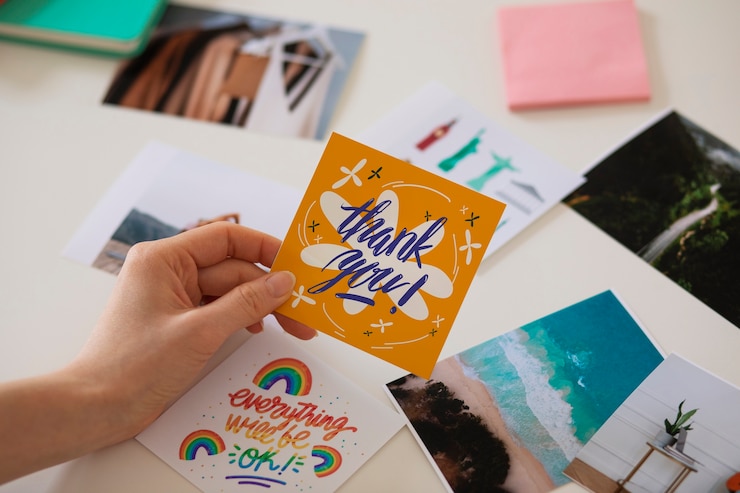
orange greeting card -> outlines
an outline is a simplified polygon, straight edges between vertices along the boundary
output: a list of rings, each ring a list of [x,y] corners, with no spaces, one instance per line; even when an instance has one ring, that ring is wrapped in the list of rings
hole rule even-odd
[[[276,311],[423,377],[429,377],[471,282],[506,206],[487,196],[340,135],[332,134],[274,264],[272,270],[291,270],[298,278],[292,298]]]

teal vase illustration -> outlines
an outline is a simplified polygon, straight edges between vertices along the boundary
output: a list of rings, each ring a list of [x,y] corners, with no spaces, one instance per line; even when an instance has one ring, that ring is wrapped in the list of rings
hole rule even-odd
[[[456,165],[463,159],[469,155],[477,152],[477,148],[481,140],[481,136],[485,131],[485,129],[481,129],[470,141],[453,155],[441,161],[437,166],[444,171],[448,172],[455,168]]]
[[[468,181],[467,184],[476,191],[481,191],[487,182],[502,171],[508,169],[508,170],[517,171],[517,169],[511,165],[511,158],[502,158],[494,153],[491,153],[495,161],[495,163],[485,172],[481,175]]]

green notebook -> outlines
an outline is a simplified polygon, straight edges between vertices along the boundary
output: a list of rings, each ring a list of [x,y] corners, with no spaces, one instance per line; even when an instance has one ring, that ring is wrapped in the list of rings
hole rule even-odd
[[[130,56],[139,52],[145,45],[151,31],[158,21],[166,4],[166,0],[6,0],[0,7],[0,37],[20,41],[122,56]]]

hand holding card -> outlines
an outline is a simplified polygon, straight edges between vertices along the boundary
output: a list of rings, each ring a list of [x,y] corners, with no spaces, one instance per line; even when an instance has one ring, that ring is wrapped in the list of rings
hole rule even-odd
[[[430,374],[464,297],[505,207],[503,203],[335,133],[328,144],[273,266],[276,270],[291,270],[297,277],[296,290],[290,300],[278,309],[279,313],[302,322],[367,352],[422,376]]]

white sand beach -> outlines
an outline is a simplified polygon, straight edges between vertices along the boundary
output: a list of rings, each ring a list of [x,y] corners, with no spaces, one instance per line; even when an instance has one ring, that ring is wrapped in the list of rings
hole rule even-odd
[[[506,482],[502,486],[512,493],[545,493],[553,490],[555,486],[543,466],[531,453],[528,449],[518,445],[506,427],[495,402],[490,395],[482,382],[467,377],[459,363],[453,356],[438,362],[430,378],[443,382],[455,395],[469,406],[469,411],[481,417],[490,430],[505,443],[511,462],[510,470]]]

